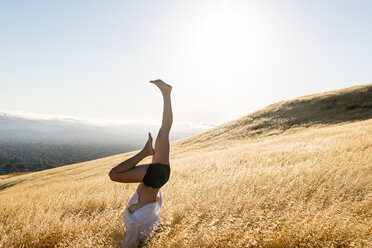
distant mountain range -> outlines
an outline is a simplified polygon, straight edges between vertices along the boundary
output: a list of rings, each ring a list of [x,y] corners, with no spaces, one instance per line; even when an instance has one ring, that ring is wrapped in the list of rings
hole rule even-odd
[[[49,119],[24,117],[20,114],[9,113],[0,111],[0,141],[37,142],[46,142],[70,144],[83,144],[87,143],[96,144],[122,144],[136,146],[142,146],[146,140],[148,132],[152,132],[154,138],[156,136],[160,125],[156,125],[152,123],[138,122],[130,122],[98,124],[93,124],[83,120],[68,118],[51,118]],[[180,124],[174,123],[170,135],[170,140],[175,140],[203,132],[214,125],[208,124],[203,125],[187,124]]]
[[[84,120],[80,120],[72,118],[60,117],[31,116],[26,114],[0,112],[0,174],[7,174],[13,172],[37,171],[73,163],[81,162],[111,155],[141,149],[144,145],[148,137],[147,133],[150,131],[155,139],[160,125],[158,124],[134,121],[120,122],[108,122],[104,124],[94,123]],[[170,135],[170,139],[174,140],[190,136],[204,131],[212,126],[197,124],[184,124],[174,123]]]

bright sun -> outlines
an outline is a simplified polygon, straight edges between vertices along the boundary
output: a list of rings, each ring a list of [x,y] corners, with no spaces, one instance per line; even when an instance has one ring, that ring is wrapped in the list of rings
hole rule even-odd
[[[268,49],[268,46],[271,42],[273,34],[272,27],[268,25],[269,15],[258,8],[253,7],[249,8],[231,4],[226,3],[210,9],[206,9],[200,17],[191,25],[193,29],[191,33],[195,34],[192,38],[193,46],[197,54],[198,58],[196,62],[203,66],[224,71],[231,75],[238,70],[242,70],[243,67],[254,66],[264,63]]]

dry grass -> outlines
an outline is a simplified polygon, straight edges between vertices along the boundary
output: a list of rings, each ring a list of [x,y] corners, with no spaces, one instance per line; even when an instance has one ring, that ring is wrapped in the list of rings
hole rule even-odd
[[[265,135],[242,139],[202,139],[198,136],[171,143],[171,176],[169,181],[162,189],[164,202],[161,214],[162,224],[160,229],[145,247],[372,247],[372,119],[321,126],[291,128],[280,134],[269,136]],[[124,154],[0,180],[0,247],[118,247],[124,235],[124,225],[121,220],[125,207],[136,188],[137,184],[119,184],[110,181],[107,174],[110,168],[135,153]],[[149,157],[143,163],[151,162]]]
[[[32,172],[13,172],[15,173],[10,173],[2,175],[0,175],[0,179],[4,179],[14,177],[21,175],[28,174]]]
[[[258,111],[229,122],[196,136],[182,140],[182,145],[194,144],[195,142],[202,143],[206,142],[208,144],[218,142],[225,142],[225,140],[246,140],[249,138],[253,138],[276,135],[297,127],[305,127],[324,126],[360,120],[367,120],[372,118],[372,84],[357,86],[339,90],[300,97],[270,105]]]

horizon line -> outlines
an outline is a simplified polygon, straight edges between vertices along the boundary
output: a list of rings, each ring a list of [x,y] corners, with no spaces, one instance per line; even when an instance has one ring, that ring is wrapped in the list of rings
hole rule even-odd
[[[50,120],[61,121],[73,123],[78,123],[91,125],[98,126],[108,126],[136,124],[158,125],[161,123],[161,119],[106,119],[83,117],[79,117],[64,115],[37,114],[32,112],[16,111],[10,110],[4,110],[0,109],[0,116],[6,116],[18,118],[22,118],[30,120],[43,120],[47,121]],[[213,128],[224,123],[215,123],[211,122],[209,123],[203,122],[199,123],[195,122],[174,122],[174,125],[178,126],[181,125],[187,125],[194,128],[204,129]]]

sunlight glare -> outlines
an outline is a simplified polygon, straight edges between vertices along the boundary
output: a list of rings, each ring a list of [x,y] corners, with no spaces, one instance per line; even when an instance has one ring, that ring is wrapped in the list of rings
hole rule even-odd
[[[199,24],[195,38],[195,43],[196,49],[199,53],[200,63],[206,63],[211,67],[221,70],[230,74],[237,69],[243,69],[240,67],[253,66],[259,64],[265,60],[265,48],[270,40],[266,17],[258,8],[249,8],[250,11],[244,13],[239,10],[238,6],[224,6],[207,12]]]

